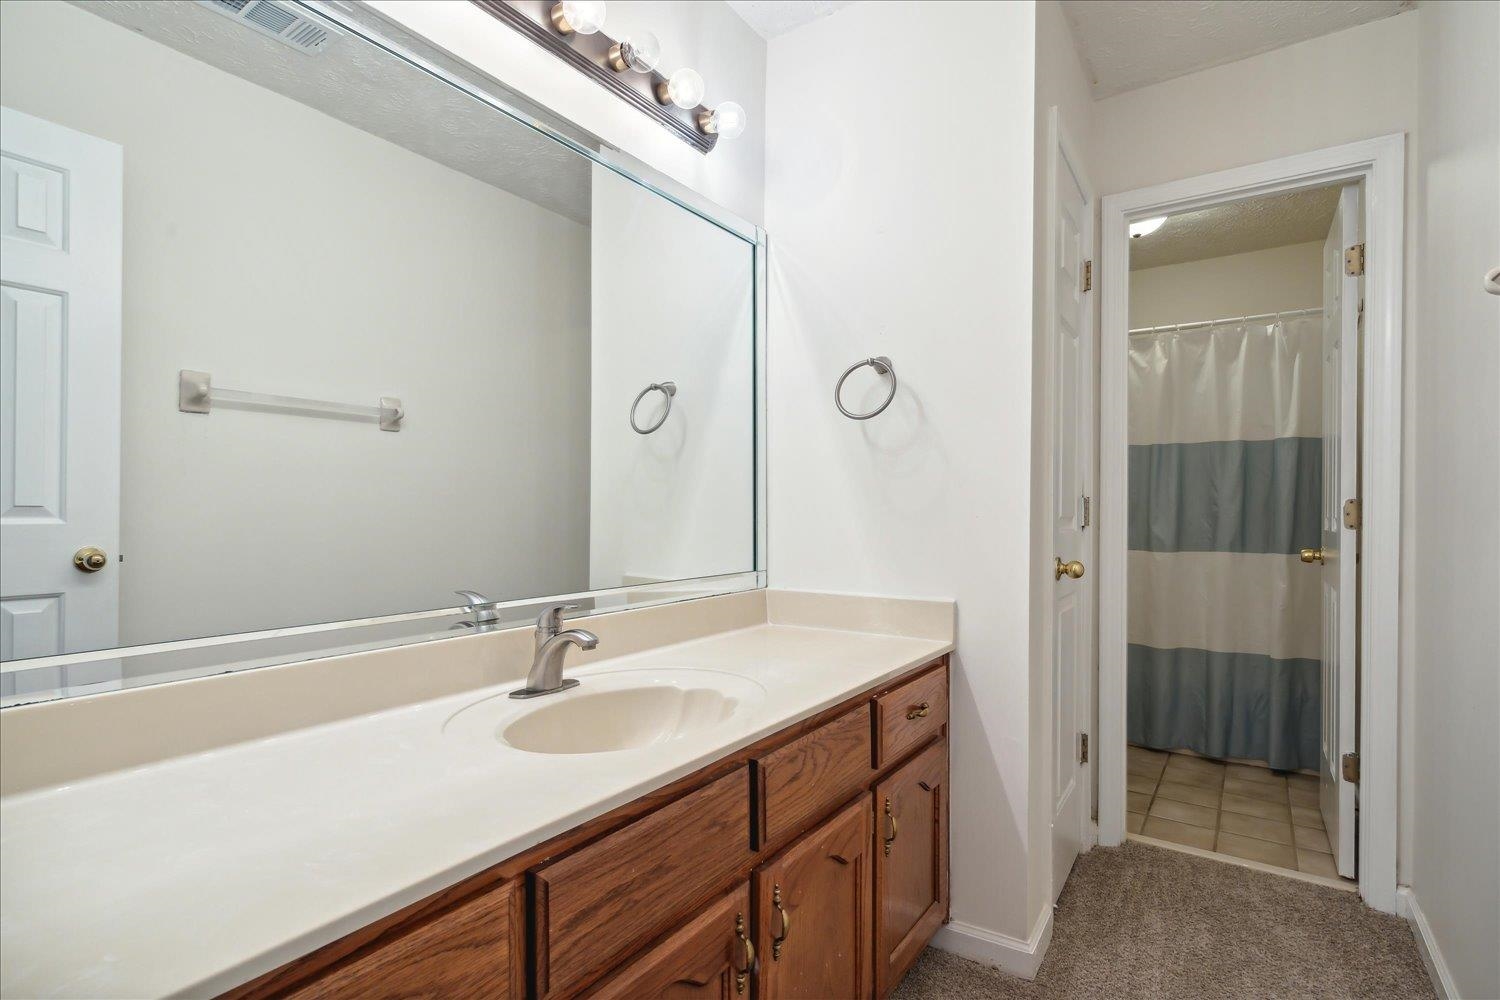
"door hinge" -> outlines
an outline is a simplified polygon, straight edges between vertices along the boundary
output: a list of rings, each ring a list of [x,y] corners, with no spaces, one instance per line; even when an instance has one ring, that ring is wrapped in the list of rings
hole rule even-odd
[[[1089,527],[1091,522],[1091,497],[1087,496],[1082,496],[1082,520],[1081,527],[1085,529]]]
[[[1089,737],[1087,733],[1079,733],[1079,764],[1087,764],[1089,761]]]
[[[1358,243],[1346,249],[1344,256],[1346,276],[1359,276],[1365,274],[1365,243]]]
[[[1343,523],[1346,528],[1356,530],[1362,528],[1362,515],[1361,502],[1356,498],[1346,500],[1343,506]]]
[[[1082,291],[1087,292],[1091,291],[1092,285],[1092,260],[1084,262],[1083,266]]]
[[[1356,784],[1360,782],[1360,758],[1358,753],[1344,753],[1341,759],[1342,776],[1345,781]]]

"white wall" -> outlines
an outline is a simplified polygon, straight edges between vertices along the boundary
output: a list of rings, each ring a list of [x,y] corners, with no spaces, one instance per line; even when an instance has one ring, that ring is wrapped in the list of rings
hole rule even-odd
[[[705,78],[707,106],[731,99],[745,107],[750,121],[746,133],[732,141],[722,141],[710,154],[703,155],[527,38],[467,2],[456,0],[372,0],[371,5],[524,95],[757,225],[764,219],[766,43],[724,3],[659,0],[609,0],[605,33],[616,39],[639,27],[656,33],[663,45],[663,73],[690,65]]]
[[[129,644],[452,605],[456,587],[476,588],[497,599],[577,590],[586,579],[588,540],[588,303],[589,237],[587,228],[63,3],[6,3],[0,64],[7,105],[124,145],[125,165],[121,642]],[[338,420],[222,409],[204,417],[177,412],[176,377],[180,368],[210,371],[219,385],[375,405],[380,395],[400,396],[409,414],[399,434]]]
[[[1030,561],[1032,167],[1034,60],[1032,5],[858,3],[771,41],[768,60],[767,227],[772,234],[770,302],[770,572],[774,587],[957,598],[959,629],[952,700],[952,850],[954,919],[1023,939],[1028,927],[1028,600]],[[839,416],[830,396],[844,367],[877,353],[891,356],[902,388],[886,413],[866,423]],[[850,405],[869,405],[884,387],[864,372],[846,388]],[[984,47],[956,46],[953,24],[961,19]],[[954,95],[985,94],[984,128],[975,128],[973,104]],[[941,74],[909,70],[942,65]]]
[[[1130,271],[1129,323],[1131,328],[1190,322],[1322,306],[1322,242],[1310,242]]]
[[[1410,331],[1416,395],[1407,404],[1415,413],[1414,557],[1405,574],[1414,579],[1414,659],[1409,663],[1414,715],[1414,824],[1409,882],[1459,996],[1500,997],[1500,753],[1500,672],[1497,668],[1500,538],[1495,509],[1500,477],[1500,298],[1483,293],[1480,276],[1500,262],[1500,119],[1494,102],[1500,93],[1500,4],[1425,4],[1421,13],[1421,144],[1416,173],[1422,194],[1414,240],[1420,262],[1416,327]]]
[[[607,168],[593,167],[591,234],[593,251],[592,300],[591,512],[590,587],[600,589],[638,583],[754,570],[755,479],[754,468],[753,245],[685,211]],[[645,385],[673,380],[678,388],[666,422],[652,434],[640,435],[628,423],[632,403]],[[648,427],[661,411],[664,397],[653,391],[638,406],[638,421]]]

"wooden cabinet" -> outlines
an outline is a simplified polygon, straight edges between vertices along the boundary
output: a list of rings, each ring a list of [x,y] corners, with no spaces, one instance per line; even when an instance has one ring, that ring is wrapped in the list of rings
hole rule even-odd
[[[232,1000],[486,997],[490,1000],[669,997],[729,1000],[861,1000],[890,993],[947,915],[947,670],[940,659],[802,720],[493,867],[232,990]]]
[[[303,1000],[358,997],[367,1000],[441,1000],[457,996],[482,996],[499,1000],[525,997],[524,958],[520,937],[524,926],[521,885],[516,882],[475,895],[435,915],[382,937],[316,977],[277,995]]]
[[[871,968],[871,829],[869,801],[863,795],[793,843],[756,872],[754,880],[758,918],[756,943],[760,956],[760,997],[764,1000],[828,1000],[832,998],[861,998],[869,996]]]
[[[536,988],[539,997],[569,994],[627,958],[631,952],[690,913],[751,861],[748,768],[744,766],[595,842],[536,870],[533,876]]]
[[[874,698],[875,728],[875,762],[878,767],[885,767],[895,762],[903,755],[946,731],[948,716],[947,671],[937,668],[878,695]]]
[[[870,706],[864,705],[756,759],[755,764],[759,793],[761,838],[756,846],[768,846],[803,828],[867,785],[872,776]]]
[[[876,785],[874,799],[877,845],[874,853],[875,915],[875,978],[877,995],[884,996],[892,990],[945,919],[948,906],[947,789],[947,743],[940,740]]]
[[[730,1000],[749,996],[756,955],[751,936],[750,885],[741,884],[622,970],[610,976],[602,986],[587,995],[593,1000],[640,1000],[651,996],[678,1000]]]

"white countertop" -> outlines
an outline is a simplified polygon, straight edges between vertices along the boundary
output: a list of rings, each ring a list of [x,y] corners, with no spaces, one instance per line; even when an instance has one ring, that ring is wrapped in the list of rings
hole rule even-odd
[[[763,624],[601,662],[570,676],[649,667],[686,667],[729,672],[758,682],[767,694],[720,725],[646,748],[615,753],[547,756],[522,753],[495,739],[471,739],[443,729],[455,712],[519,685],[486,688],[0,799],[0,995],[7,997],[103,997],[212,996],[316,948],[951,649],[938,640]]]

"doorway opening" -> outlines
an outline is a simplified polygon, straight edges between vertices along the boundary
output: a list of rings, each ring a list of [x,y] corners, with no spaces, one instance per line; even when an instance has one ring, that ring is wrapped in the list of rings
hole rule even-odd
[[[1370,905],[1392,911],[1395,904],[1395,644],[1399,510],[1399,462],[1401,139],[1399,135],[1107,197],[1101,214],[1105,281],[1101,314],[1100,522],[1099,837],[1107,845],[1136,835],[1306,877],[1355,879]]]
[[[1339,633],[1354,635],[1354,607],[1340,607],[1356,586],[1353,554],[1340,553],[1341,532],[1332,532],[1325,547],[1324,524],[1354,489],[1357,384],[1351,384],[1347,427],[1342,419],[1343,359],[1357,359],[1358,274],[1344,263],[1345,248],[1358,245],[1359,185],[1350,182],[1216,204],[1135,224],[1130,244],[1129,419],[1126,737],[1128,834],[1323,877],[1354,876],[1353,797],[1344,802],[1338,747],[1341,686],[1356,689],[1352,657],[1340,657]],[[1338,482],[1347,461],[1349,483]]]

